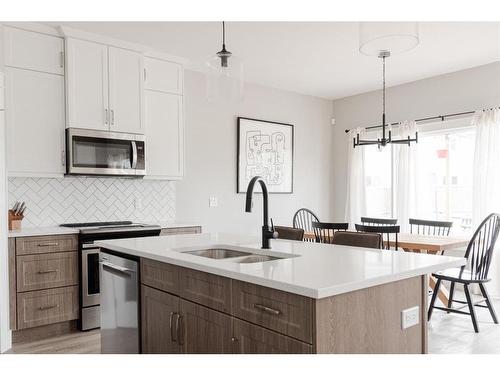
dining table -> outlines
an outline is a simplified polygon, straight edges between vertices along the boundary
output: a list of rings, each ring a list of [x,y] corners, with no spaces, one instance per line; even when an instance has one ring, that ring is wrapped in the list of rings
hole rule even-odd
[[[439,236],[425,235],[410,233],[400,233],[398,236],[398,247],[405,251],[419,253],[438,255],[443,255],[446,251],[464,248],[468,245],[470,239],[468,237],[460,236]],[[449,294],[445,286],[441,284],[438,294],[439,299],[446,307],[448,304],[448,296]],[[316,238],[314,232],[310,231],[306,231],[304,234],[304,240],[309,241],[314,241]],[[436,282],[435,278],[430,275],[429,280],[429,286],[434,289]],[[390,246],[396,246],[395,236],[391,236],[389,239]]]

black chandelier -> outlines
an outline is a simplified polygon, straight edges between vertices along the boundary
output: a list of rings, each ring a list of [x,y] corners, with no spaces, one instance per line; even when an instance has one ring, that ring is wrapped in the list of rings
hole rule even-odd
[[[385,70],[386,58],[390,56],[390,51],[386,50],[379,51],[378,57],[382,59],[383,75],[382,102],[382,126],[370,127],[375,128],[382,127],[382,136],[383,137],[371,140],[366,140],[360,139],[359,131],[353,139],[353,147],[359,146],[372,145],[376,145],[380,148],[385,146],[390,143],[397,144],[408,144],[409,147],[412,141],[418,143],[418,131],[415,132],[415,136],[413,139],[409,136],[405,139],[392,139],[391,130],[386,123],[386,77]]]

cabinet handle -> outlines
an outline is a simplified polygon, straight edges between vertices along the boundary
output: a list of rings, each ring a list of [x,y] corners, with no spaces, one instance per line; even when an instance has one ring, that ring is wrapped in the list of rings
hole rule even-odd
[[[114,125],[114,111],[115,110],[111,109],[111,125]]]
[[[238,339],[236,337],[232,337],[231,340],[233,347],[232,352],[236,354],[239,354],[240,352],[238,343]]]
[[[276,309],[271,308],[257,303],[254,304],[254,308],[255,308],[264,312],[266,312],[275,315],[280,315],[281,313],[281,311]]]
[[[41,270],[36,273],[41,274],[43,274],[56,273],[60,271],[57,269],[53,269],[51,270]]]
[[[109,122],[109,113],[108,109],[105,109],[105,124],[107,125]]]
[[[63,151],[65,150],[61,151],[61,160],[62,166],[65,166],[66,164],[65,151]]]
[[[43,311],[55,308],[58,308],[59,307],[58,303],[57,305],[46,306],[40,307],[39,308],[40,311]]]
[[[170,314],[169,323],[171,339],[172,342],[176,342],[176,337],[173,332],[173,323],[172,325],[174,315],[178,315],[176,313],[172,312]]]
[[[41,247],[45,247],[54,246],[58,246],[58,243],[56,242],[52,242],[50,243],[41,243],[36,246]]]
[[[61,51],[59,54],[59,59],[60,67],[63,68],[64,66],[64,52]]]
[[[146,72],[146,68],[144,68],[144,81],[146,81],[147,73]]]
[[[183,345],[184,344],[183,335],[184,337],[183,320],[184,320],[183,315],[178,314],[177,325],[176,323],[177,333],[177,338],[179,345]],[[182,324],[182,328],[181,326]]]

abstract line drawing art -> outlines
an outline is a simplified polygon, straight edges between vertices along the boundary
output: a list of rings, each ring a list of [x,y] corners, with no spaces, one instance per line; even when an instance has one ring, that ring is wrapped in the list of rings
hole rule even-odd
[[[293,125],[267,121],[238,117],[238,157],[237,190],[239,194],[245,192],[249,181],[255,176],[261,176],[265,181],[270,193],[293,193]]]

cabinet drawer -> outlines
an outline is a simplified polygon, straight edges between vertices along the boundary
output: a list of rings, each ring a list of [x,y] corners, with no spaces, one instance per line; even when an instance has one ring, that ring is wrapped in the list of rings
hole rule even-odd
[[[231,313],[231,279],[207,273],[185,268],[182,268],[180,272],[180,296],[185,299],[192,301],[211,308],[217,310],[227,313]]]
[[[195,227],[190,227],[170,228],[165,228],[161,229],[160,236],[166,235],[187,234],[194,234],[201,233],[201,227],[197,226],[193,226]]]
[[[310,298],[256,285],[233,280],[233,315],[245,320],[301,340],[307,342],[312,343],[312,327],[313,305]]]
[[[141,258],[141,283],[160,290],[179,295],[179,275],[180,267],[173,265],[152,260]]]
[[[31,292],[17,293],[18,329],[21,329],[50,324],[70,320],[78,319],[78,286],[67,287]]]
[[[23,255],[58,252],[78,251],[78,242],[77,235],[56,235],[54,236],[47,236],[25,237],[16,239],[16,255]]]
[[[312,345],[307,344],[289,337],[238,319],[234,319],[233,324],[233,336],[235,340],[235,352],[239,354],[308,354],[312,353]]]
[[[75,285],[78,284],[78,252],[65,252],[63,253],[44,254],[17,256],[17,292],[23,292],[41,289]]]

